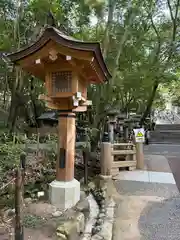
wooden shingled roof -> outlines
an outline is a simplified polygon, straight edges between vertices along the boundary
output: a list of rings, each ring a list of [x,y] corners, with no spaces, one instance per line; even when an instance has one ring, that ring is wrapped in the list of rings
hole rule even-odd
[[[104,81],[108,80],[111,76],[110,72],[108,70],[103,58],[100,46],[101,45],[97,42],[86,42],[78,40],[72,37],[67,36],[67,35],[60,31],[56,28],[51,26],[46,28],[45,29],[42,34],[36,42],[29,46],[17,52],[8,55],[11,61],[18,64],[18,60],[19,61],[33,54],[42,48],[50,41],[56,42],[55,43],[73,50],[76,50],[86,52],[91,52],[96,60],[98,64],[104,79]]]

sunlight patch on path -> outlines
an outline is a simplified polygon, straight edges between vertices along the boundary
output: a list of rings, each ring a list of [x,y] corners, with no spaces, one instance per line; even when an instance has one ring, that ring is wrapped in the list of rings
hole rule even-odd
[[[113,240],[117,240],[121,239],[126,240],[140,240],[141,238],[141,234],[139,228],[139,219],[141,214],[146,207],[150,204],[163,202],[166,198],[155,196],[121,196],[120,204],[117,207],[117,211],[116,220],[114,226],[114,235]]]
[[[176,184],[172,173],[164,172],[145,171],[140,170],[137,170],[133,171],[123,171],[119,173],[119,174],[114,177],[114,179],[119,180],[136,181],[142,182],[157,183],[174,184]]]

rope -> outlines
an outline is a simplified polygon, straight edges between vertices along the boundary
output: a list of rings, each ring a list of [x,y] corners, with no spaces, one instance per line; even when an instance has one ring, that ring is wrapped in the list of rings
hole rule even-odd
[[[16,178],[14,178],[11,180],[6,184],[1,187],[0,190],[2,190],[6,187],[11,183],[14,181],[15,181]]]

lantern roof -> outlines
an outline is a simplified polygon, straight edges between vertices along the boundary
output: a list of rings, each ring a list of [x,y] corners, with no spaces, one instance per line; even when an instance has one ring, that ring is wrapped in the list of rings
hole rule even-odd
[[[55,111],[47,111],[45,112],[38,117],[37,119],[40,120],[46,120],[53,121],[57,122],[58,120],[58,113]]]
[[[53,43],[58,50],[58,54],[62,54],[62,56],[69,56],[78,61],[84,61],[86,66],[85,72],[88,72],[88,76],[93,78],[92,82],[103,82],[112,77],[108,70],[103,58],[99,42],[86,42],[78,40],[72,37],[68,36],[54,27],[48,25],[45,29],[37,41],[31,45],[25,48],[13,53],[8,55],[9,59],[14,63],[21,66],[24,70],[36,76],[37,64],[35,64],[35,58],[42,57],[41,56],[45,57],[45,51],[46,53],[53,47]],[[23,62],[29,58],[32,61],[28,63],[26,61],[26,67]],[[43,73],[40,78],[44,78]],[[44,54],[41,53],[44,48]],[[43,70],[41,67],[41,73]],[[76,63],[79,65],[79,62]]]

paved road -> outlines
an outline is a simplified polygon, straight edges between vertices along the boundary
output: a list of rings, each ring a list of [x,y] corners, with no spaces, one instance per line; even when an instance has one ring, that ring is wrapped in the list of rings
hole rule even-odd
[[[165,156],[168,160],[170,167],[175,179],[177,186],[180,192],[180,145],[168,144],[151,144],[149,145],[144,147],[144,151],[145,155],[160,155]]]
[[[117,180],[115,184],[117,190],[116,199],[117,205],[113,236],[113,240],[117,240],[121,239],[128,240],[180,240],[180,230],[179,226],[180,218],[180,197],[179,193],[180,189],[180,145],[157,144],[151,144],[144,147],[145,156],[152,158],[150,162],[155,166],[159,165],[159,171],[165,171],[165,167],[168,173],[171,170],[174,176],[177,186],[174,184],[148,183],[135,181]]]
[[[167,172],[172,171],[177,185],[173,184],[155,183],[140,182],[136,181],[117,180],[115,183],[119,198],[117,196],[117,205],[115,222],[114,227],[113,240],[117,240],[121,239],[128,240],[180,240],[180,230],[179,226],[180,216],[180,197],[179,193],[180,189],[180,145],[157,144],[151,144],[144,147],[145,157],[151,157],[151,161],[148,161],[156,168],[158,165],[159,171]],[[153,171],[158,171],[158,169],[151,169]]]

